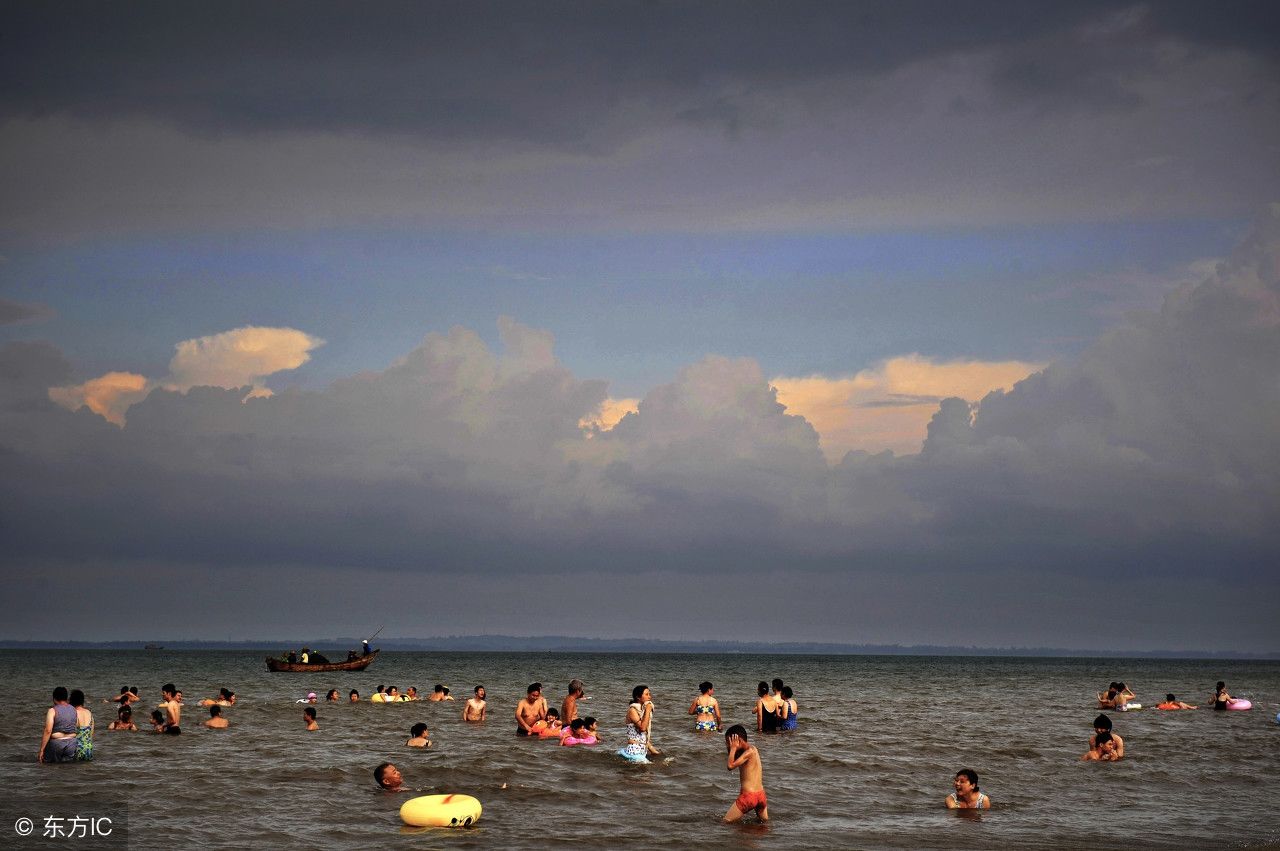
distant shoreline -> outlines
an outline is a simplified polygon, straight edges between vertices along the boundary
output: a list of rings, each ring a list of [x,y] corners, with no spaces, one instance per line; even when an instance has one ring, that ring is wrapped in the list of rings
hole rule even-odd
[[[677,641],[634,638],[622,639],[598,639],[564,636],[453,636],[427,639],[397,638],[374,641],[382,650],[417,652],[528,652],[716,654],[769,655],[855,655],[1062,658],[1114,658],[1265,661],[1280,659],[1280,652],[1257,653],[1234,650],[1201,651],[1189,650],[1088,650],[1075,648],[975,647],[932,645],[889,645],[806,642],[765,643],[721,641]],[[308,646],[322,653],[360,647],[360,638],[337,638],[319,639],[260,639],[237,641],[155,639],[127,641],[43,641],[0,639],[0,650],[143,650],[155,644],[148,652],[191,650],[252,650],[274,652]]]

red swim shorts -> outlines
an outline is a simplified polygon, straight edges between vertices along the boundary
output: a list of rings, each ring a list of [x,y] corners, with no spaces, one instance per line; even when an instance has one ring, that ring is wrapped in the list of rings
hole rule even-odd
[[[767,806],[767,800],[765,792],[762,790],[757,791],[742,792],[735,802],[735,806],[739,809],[739,811],[745,814],[757,809]]]

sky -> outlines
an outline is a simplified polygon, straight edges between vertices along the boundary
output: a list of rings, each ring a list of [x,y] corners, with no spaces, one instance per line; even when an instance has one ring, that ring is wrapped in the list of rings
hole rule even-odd
[[[493,634],[1280,652],[1280,9],[1274,3],[498,2],[0,4],[0,582],[0,640],[254,639],[284,636]]]

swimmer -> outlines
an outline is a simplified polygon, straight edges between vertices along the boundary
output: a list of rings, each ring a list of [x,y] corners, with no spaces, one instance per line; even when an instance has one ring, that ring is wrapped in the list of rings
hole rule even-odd
[[[780,706],[780,712],[779,731],[793,731],[797,729],[798,723],[798,705],[793,696],[794,693],[790,686],[783,686],[780,690],[781,699]]]
[[[598,730],[598,720],[590,715],[582,719],[584,723],[584,731],[599,742],[602,737]]]
[[[108,726],[108,730],[132,731],[135,732],[139,729],[136,724],[132,719],[132,710],[130,706],[127,702],[122,702],[118,710],[117,719],[111,722]]]
[[[402,702],[403,698],[400,694],[397,686],[389,686],[384,697],[384,702]]]
[[[768,735],[778,732],[778,712],[780,700],[771,695],[769,689],[769,683],[762,681],[758,685],[758,693],[759,697],[753,711],[757,718],[757,731]]]
[[[953,783],[956,790],[944,799],[948,809],[989,809],[991,805],[990,798],[979,790],[977,773],[970,769],[962,769],[955,776]]]
[[[702,732],[713,732],[719,729],[722,720],[718,701],[713,695],[714,690],[712,682],[704,681],[699,685],[700,695],[693,700],[686,714],[696,715],[695,731]]]
[[[559,736],[563,727],[562,723],[559,717],[559,711],[554,708],[548,708],[545,719],[534,723],[531,728],[531,732],[535,733],[541,738],[555,738]]]
[[[167,728],[180,728],[181,710],[182,706],[178,697],[180,693],[171,682],[162,686],[162,701],[158,707],[166,715],[165,722]]]
[[[404,700],[407,701],[419,701],[418,692],[415,686],[411,686],[407,688]]]
[[[1124,757],[1124,743],[1122,738],[1113,732],[1111,719],[1106,714],[1100,714],[1094,722],[1095,735],[1090,738],[1089,743],[1090,748],[1093,749],[1096,745],[1096,740],[1097,736],[1103,733],[1107,733],[1115,744],[1116,759]]]
[[[406,742],[406,746],[412,747],[425,748],[431,747],[432,743],[428,737],[428,731],[427,726],[423,723],[417,723],[410,729],[411,736]]]
[[[358,690],[352,689],[349,693],[349,703],[358,703],[360,700],[360,696]]]
[[[126,704],[135,702],[139,700],[138,691],[136,686],[131,688],[126,686],[121,686],[120,693],[115,697],[110,699],[110,702],[117,702]]]
[[[371,702],[384,702],[386,697],[386,687],[382,684],[378,685],[375,693],[371,697]]]
[[[295,701],[297,703],[316,704],[317,700],[317,694],[314,692],[309,692],[306,697]]]
[[[331,688],[326,695],[326,702],[333,703],[339,702],[339,693],[337,688]]]
[[[319,727],[317,721],[317,710],[312,706],[308,706],[304,708],[304,719],[307,731],[318,731]]]
[[[739,769],[740,778],[740,794],[723,818],[726,823],[736,822],[749,812],[754,811],[761,822],[768,821],[767,798],[762,782],[762,763],[757,749],[749,744],[745,728],[735,724],[725,733],[728,755],[727,770]]]
[[[373,773],[375,780],[382,789],[389,791],[400,791],[403,782],[403,778],[400,772],[394,764],[387,762],[381,764],[375,768]]]
[[[181,730],[179,726],[169,724],[163,711],[159,709],[154,709],[150,716],[150,720],[153,726],[153,731],[158,734],[177,735],[181,735]]]
[[[1156,709],[1165,710],[1197,709],[1197,706],[1177,700],[1174,694],[1168,693],[1165,701],[1157,705]]]
[[[586,688],[582,685],[582,681],[575,677],[568,682],[568,692],[561,704],[561,721],[567,724],[577,717],[577,703],[586,693]]]
[[[1216,686],[1215,693],[1212,699],[1214,710],[1226,710],[1228,701],[1233,699],[1226,690],[1224,681],[1219,681]]]
[[[1121,758],[1114,738],[1111,733],[1104,731],[1097,734],[1092,741],[1090,749],[1081,757],[1081,761],[1116,761]]]
[[[462,720],[472,722],[481,722],[485,720],[487,710],[486,693],[485,688],[481,685],[476,685],[474,691],[474,696],[465,702],[462,714]]]
[[[204,722],[204,726],[211,729],[224,729],[228,727],[229,723],[221,714],[222,706],[215,704],[208,707],[210,718]]]
[[[547,712],[547,704],[541,695],[542,683],[533,683],[528,686],[526,698],[520,701],[515,710],[515,717],[518,723],[516,736],[527,736],[534,735],[532,728],[535,723],[546,718]]]
[[[565,746],[587,745],[595,744],[596,740],[592,736],[588,741],[588,735],[585,729],[585,720],[581,718],[575,718],[564,729],[564,734],[560,739],[560,745]]]

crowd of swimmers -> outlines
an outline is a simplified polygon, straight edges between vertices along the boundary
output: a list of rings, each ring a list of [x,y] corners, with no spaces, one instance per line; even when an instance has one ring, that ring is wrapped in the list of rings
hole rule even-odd
[[[594,746],[604,741],[596,718],[579,714],[579,704],[587,699],[583,681],[572,679],[559,708],[549,706],[540,683],[530,683],[514,711],[516,737],[557,740],[561,746]],[[38,757],[39,762],[68,762],[92,760],[94,719],[85,705],[84,691],[60,686],[52,691],[53,704],[47,711]],[[760,755],[742,724],[734,724],[724,730],[728,770],[739,771],[740,794],[723,818],[733,822],[752,812],[761,822],[769,819]],[[760,681],[753,711],[755,732],[766,735],[797,730],[799,709],[792,688],[776,677],[772,682]],[[648,762],[650,756],[662,755],[651,737],[654,712],[653,693],[647,685],[636,685],[625,718],[625,743],[616,753],[630,762]],[[1097,715],[1082,761],[1113,762],[1125,758],[1125,743],[1106,714]],[[697,733],[720,733],[724,722],[712,682],[703,681],[687,709]],[[965,767],[953,777],[954,791],[943,799],[949,809],[990,809],[992,799],[980,790],[977,772]],[[169,682],[160,688],[161,700],[149,717],[154,732],[166,735],[181,735],[182,692]],[[454,701],[447,687],[438,683],[429,697],[419,699],[416,687],[410,686],[402,696],[396,686],[378,686],[369,701],[381,703]],[[118,695],[106,702],[118,703],[117,716],[106,729],[116,731],[138,731],[132,708],[142,700],[138,688],[122,686]],[[223,687],[217,697],[200,700],[211,716],[202,725],[213,730],[230,726],[221,710],[236,705],[236,692]],[[1114,682],[1097,695],[1100,708],[1125,709],[1135,707],[1136,694],[1122,682]],[[461,719],[472,724],[486,721],[488,709],[485,686],[477,685],[462,707]],[[393,763],[381,763],[374,771],[375,780],[384,790],[401,791],[403,776]],[[318,731],[317,692],[309,692],[303,700],[303,720],[307,731]],[[433,747],[426,723],[411,726],[405,746],[416,748]],[[1220,680],[1211,699],[1214,709],[1226,709],[1231,697]],[[1197,709],[1170,693],[1157,709]],[[327,690],[325,703],[343,703],[338,688]],[[346,703],[359,703],[361,698],[357,689],[350,689]]]

